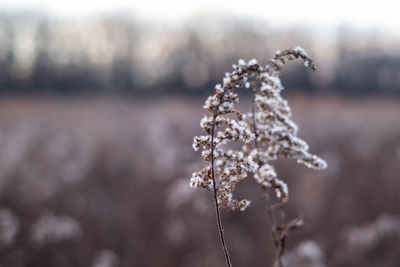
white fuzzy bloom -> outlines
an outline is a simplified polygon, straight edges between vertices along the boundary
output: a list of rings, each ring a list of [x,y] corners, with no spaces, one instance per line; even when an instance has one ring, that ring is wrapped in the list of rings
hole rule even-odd
[[[242,212],[247,208],[250,206],[251,202],[251,201],[245,199],[239,202],[239,208],[241,212],[242,210]]]
[[[201,178],[198,174],[199,173],[194,172],[193,174],[192,172],[192,176],[190,180],[190,187],[194,188],[198,188],[201,187],[202,183],[202,179]]]
[[[288,200],[288,188],[285,182],[279,179],[277,174],[270,162],[279,158],[291,158],[304,165],[309,168],[319,170],[327,167],[326,162],[320,158],[308,152],[308,144],[297,136],[298,128],[296,124],[291,120],[291,110],[287,101],[281,97],[282,86],[279,76],[285,63],[296,58],[301,58],[310,69],[315,68],[306,51],[300,47],[295,47],[294,49],[281,51],[277,51],[274,58],[269,62],[264,70],[258,74],[258,78],[261,82],[260,88],[254,88],[255,93],[254,102],[254,114],[250,114],[245,117],[248,124],[257,131],[257,145],[253,142],[249,142],[245,144],[244,149],[248,156],[259,161],[260,167],[254,176],[255,180],[264,187],[270,187],[274,188],[278,197],[282,198],[283,202]],[[248,65],[255,64],[255,62],[249,62]]]
[[[277,189],[275,189],[276,193],[278,198],[282,198],[286,196],[288,196],[288,189],[287,184],[282,181],[278,179],[275,180]]]
[[[248,63],[247,65],[250,67],[251,66],[259,64],[257,63],[259,62],[255,59],[251,59]]]
[[[273,89],[281,91],[282,89],[283,91],[283,87],[279,78],[280,77],[273,76],[269,76],[268,80]]]
[[[259,165],[254,161],[253,157],[249,156],[248,158],[247,156],[247,162],[249,163],[250,167],[251,168],[249,168],[252,173],[256,173],[258,170],[259,169]]]
[[[291,119],[291,110],[289,104],[281,95],[283,88],[279,76],[283,67],[287,62],[297,58],[301,58],[309,68],[314,70],[315,66],[303,48],[296,47],[288,50],[277,51],[274,58],[264,66],[259,65],[258,60],[252,59],[247,63],[241,58],[238,63],[233,65],[233,72],[224,74],[223,83],[215,85],[215,94],[207,98],[204,107],[208,113],[199,123],[206,135],[193,137],[193,150],[203,149],[201,153],[204,160],[208,165],[200,171],[192,174],[190,186],[194,188],[204,188],[214,191],[213,183],[215,183],[215,193],[219,206],[231,210],[236,209],[243,210],[248,207],[251,201],[234,199],[233,192],[239,182],[247,177],[249,173],[253,173],[255,180],[264,187],[272,187],[284,203],[288,198],[288,185],[280,179],[270,162],[279,158],[293,158],[307,167],[319,170],[327,167],[326,162],[316,156],[309,153],[307,143],[297,136],[297,126]],[[255,95],[254,100],[253,112],[242,115],[235,107],[239,102],[239,97],[235,90],[239,88],[249,88],[252,87]],[[241,150],[233,150],[226,147],[230,142],[241,142],[243,145]]]
[[[306,56],[308,56],[308,53],[304,50],[305,49],[299,46],[296,46],[293,50],[298,53],[302,54]]]

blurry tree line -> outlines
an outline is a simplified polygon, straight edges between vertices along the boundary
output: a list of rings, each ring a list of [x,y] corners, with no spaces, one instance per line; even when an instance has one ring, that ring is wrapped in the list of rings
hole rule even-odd
[[[172,93],[201,94],[213,87],[239,58],[247,60],[254,58],[261,60],[271,58],[275,50],[301,45],[316,59],[317,65],[324,67],[315,74],[311,74],[299,65],[295,65],[289,68],[284,76],[284,84],[294,90],[315,91],[336,91],[345,94],[400,94],[400,56],[395,49],[398,45],[394,39],[377,38],[374,33],[357,34],[346,28],[339,29],[337,36],[328,48],[322,46],[317,35],[307,29],[299,27],[276,29],[263,22],[237,18],[197,16],[181,24],[159,24],[126,16],[111,16],[94,19],[60,19],[32,13],[10,14],[2,13],[0,17],[0,93],[31,93],[119,92],[148,93],[155,94]]]

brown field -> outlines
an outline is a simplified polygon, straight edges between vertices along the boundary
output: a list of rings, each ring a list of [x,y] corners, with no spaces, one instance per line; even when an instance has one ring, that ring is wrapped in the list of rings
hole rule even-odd
[[[58,266],[185,267],[224,266],[224,260],[217,233],[212,200],[206,193],[189,189],[189,177],[202,163],[200,154],[191,149],[192,136],[201,134],[199,123],[203,113],[203,99],[186,98],[134,99],[100,98],[96,99],[26,98],[2,98],[0,104],[0,266]],[[302,214],[306,225],[289,236],[287,262],[291,266],[400,266],[400,99],[374,99],[350,100],[331,97],[296,97],[288,98],[300,130],[299,135],[309,143],[311,152],[318,154],[328,162],[328,170],[316,172],[286,160],[278,161],[278,174],[289,183],[290,197],[287,215],[289,219]],[[244,212],[224,212],[223,220],[234,266],[271,266],[273,254],[266,212],[259,188],[250,179],[240,184],[238,193],[250,199],[253,204]],[[303,243],[309,239],[315,243]]]

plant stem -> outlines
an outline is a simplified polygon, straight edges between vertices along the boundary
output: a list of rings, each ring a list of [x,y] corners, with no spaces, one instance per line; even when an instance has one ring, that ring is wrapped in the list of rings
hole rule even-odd
[[[282,245],[281,240],[279,234],[276,230],[276,226],[277,224],[275,216],[272,209],[272,202],[270,199],[269,193],[267,188],[264,188],[264,192],[263,196],[266,202],[268,219],[269,222],[271,227],[271,234],[273,243],[275,250],[275,255],[277,266],[278,267],[284,267],[282,260]]]
[[[217,196],[217,191],[215,175],[214,168],[214,138],[215,124],[215,120],[217,115],[215,112],[213,119],[213,123],[211,135],[211,163],[212,167],[211,169],[211,173],[213,184],[213,193],[215,208],[216,218],[219,232],[220,240],[222,245],[226,260],[226,263],[228,267],[232,267],[232,266],[229,254],[224,236],[224,231],[222,225]]]

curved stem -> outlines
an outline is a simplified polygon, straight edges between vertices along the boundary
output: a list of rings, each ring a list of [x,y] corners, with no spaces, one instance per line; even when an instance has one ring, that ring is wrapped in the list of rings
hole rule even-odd
[[[267,188],[264,188],[264,192],[263,196],[266,202],[268,218],[271,228],[271,234],[273,243],[275,250],[276,266],[279,267],[284,267],[282,259],[283,253],[282,246],[281,242],[282,242],[278,232],[276,230],[277,221],[272,208],[272,202],[270,199],[269,193]]]
[[[226,260],[226,263],[228,267],[232,267],[232,266],[229,254],[224,236],[224,231],[222,225],[217,196],[217,190],[215,177],[214,166],[214,137],[215,125],[215,121],[217,114],[214,114],[213,119],[213,124],[211,134],[211,166],[212,164],[211,171],[211,176],[213,183],[213,193],[215,208],[216,218],[219,232],[220,240],[222,245]]]

